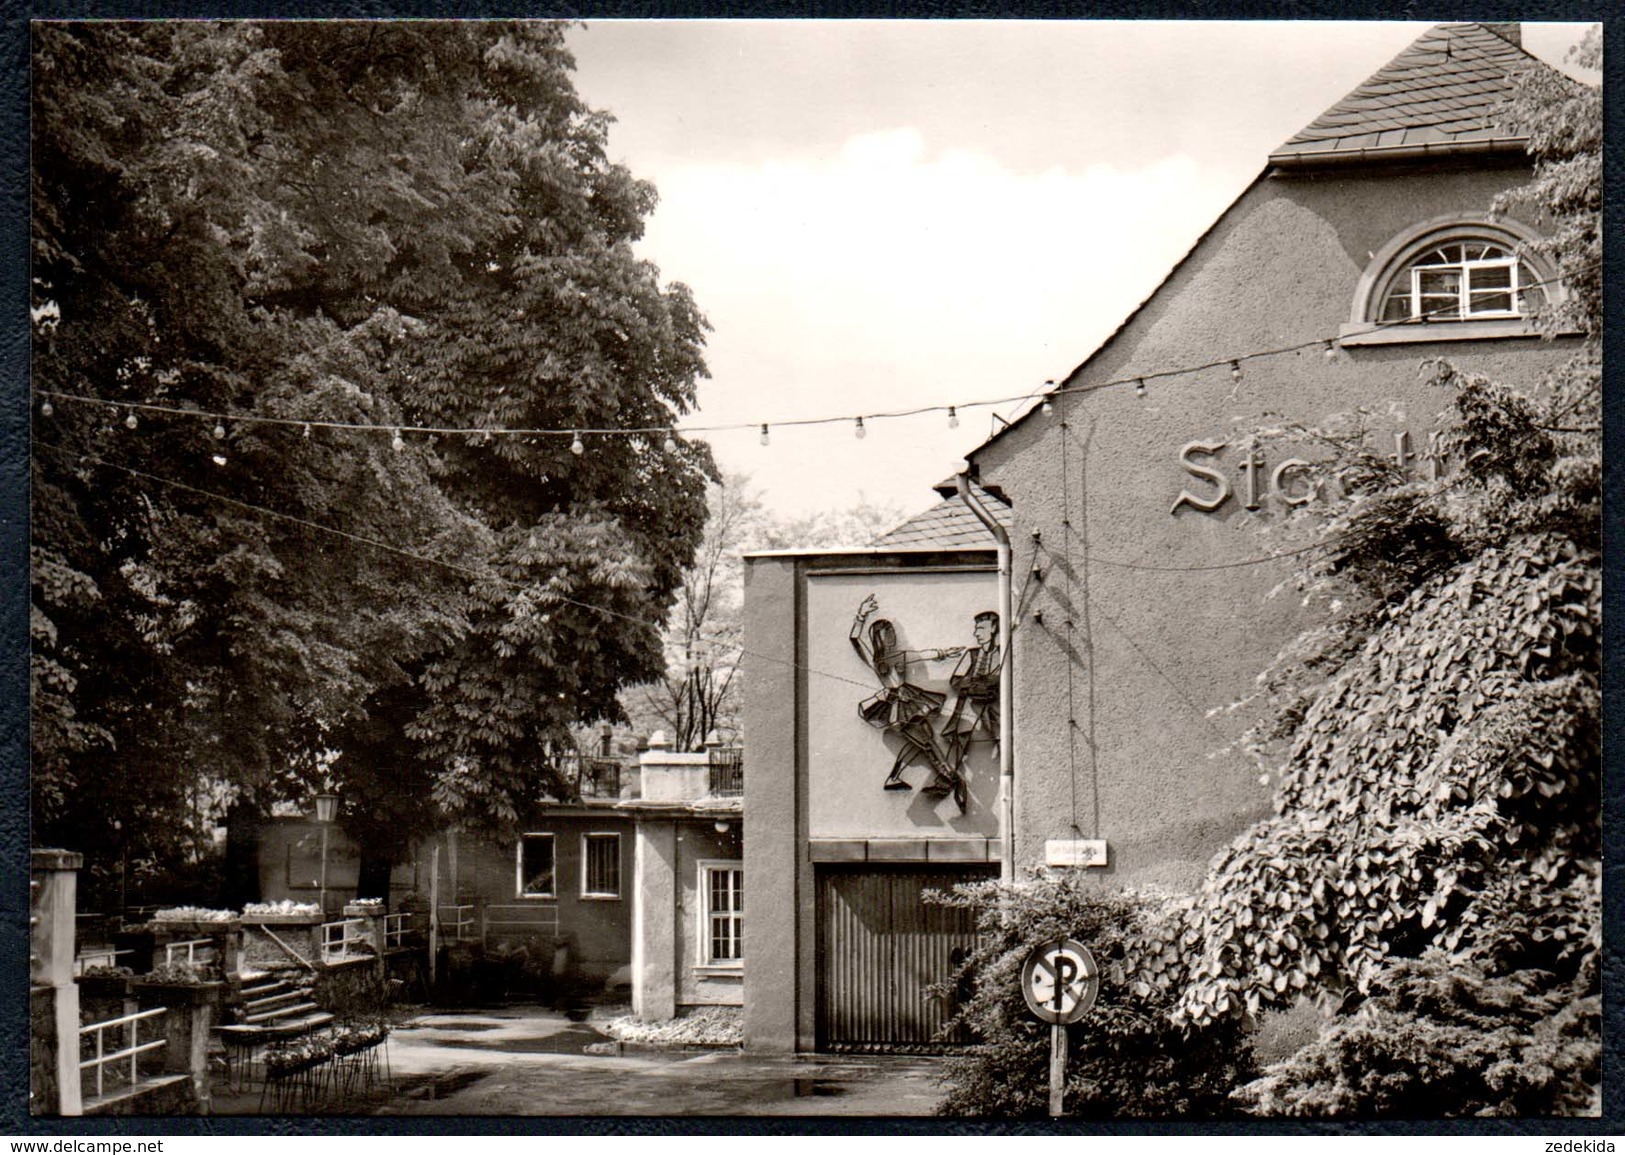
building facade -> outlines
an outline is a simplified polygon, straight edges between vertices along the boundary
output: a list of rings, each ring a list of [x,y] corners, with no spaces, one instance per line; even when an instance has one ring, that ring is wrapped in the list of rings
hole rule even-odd
[[[1319,431],[1357,428],[1415,477],[1453,468],[1432,434],[1448,399],[1418,369],[1430,357],[1526,386],[1573,351],[1568,339],[1541,340],[1528,316],[1563,288],[1522,243],[1541,234],[1541,220],[1490,212],[1497,195],[1529,179],[1525,142],[1497,127],[1519,71],[1543,66],[1520,50],[1516,25],[1440,25],[1271,155],[1262,172],[1118,330],[1029,412],[972,453],[969,470],[1008,526],[1010,598],[1000,602],[992,535],[952,499],[862,556],[756,555],[747,561],[746,647],[754,653],[745,723],[751,742],[747,1019],[747,1045],[780,1051],[914,1043],[921,985],[939,981],[965,927],[933,923],[917,892],[942,880],[989,874],[1007,835],[1017,871],[1079,865],[1107,883],[1196,890],[1214,853],[1271,809],[1272,784],[1236,746],[1249,715],[1234,710],[1278,651],[1313,620],[1290,588],[1305,523],[1322,503],[1307,465],[1325,455]],[[862,661],[840,663],[845,627],[868,592],[907,629],[898,649],[938,650],[969,630],[972,603],[1009,616],[1010,646],[998,665],[1010,683],[1011,821],[1002,831],[989,764],[968,767],[966,809],[938,800],[923,823],[919,785],[894,797],[875,780],[904,736],[827,703],[863,692],[829,676],[877,679]],[[924,720],[945,749],[977,703],[944,661],[914,659],[910,684],[942,698]],[[856,965],[839,951],[872,951]],[[981,858],[966,841],[986,835]]]

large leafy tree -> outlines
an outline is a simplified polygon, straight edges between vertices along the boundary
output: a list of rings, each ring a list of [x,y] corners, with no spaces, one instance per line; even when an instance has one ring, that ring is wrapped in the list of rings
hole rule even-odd
[[[352,774],[359,789],[393,759],[421,817],[435,809],[462,821],[503,823],[552,785],[542,753],[576,718],[614,715],[618,688],[660,672],[658,624],[702,531],[709,453],[699,442],[664,451],[664,436],[572,436],[500,430],[667,429],[693,401],[705,326],[688,293],[631,252],[655,193],[605,156],[606,119],[576,97],[561,28],[551,23],[283,22],[41,23],[33,39],[35,387],[50,413],[36,420],[34,467],[34,801],[40,836],[89,849],[135,837],[154,850],[201,786],[261,804],[323,776]],[[413,429],[497,429],[490,437],[393,431]],[[363,728],[354,758],[325,753]]]
[[[1279,784],[1275,812],[1218,855],[1204,891],[1143,970],[1180,991],[1179,1017],[1196,1024],[1288,1006],[1304,994],[1325,994],[1351,1012],[1370,995],[1372,1003],[1295,1070],[1320,1088],[1264,1088],[1254,1098],[1264,1109],[1461,1112],[1566,1109],[1585,1103],[1584,1078],[1596,1078],[1601,886],[1600,799],[1601,484],[1600,93],[1539,69],[1525,81],[1508,126],[1528,136],[1537,161],[1533,183],[1502,201],[1534,206],[1549,225],[1545,248],[1567,280],[1568,298],[1541,317],[1548,332],[1581,332],[1581,347],[1535,388],[1517,389],[1437,361],[1424,367],[1449,397],[1448,439],[1455,470],[1440,481],[1408,481],[1376,454],[1353,446],[1331,463],[1347,494],[1320,530],[1326,549],[1304,582],[1330,609],[1326,624],[1297,641],[1268,674],[1263,694],[1274,707],[1253,738]],[[1492,1072],[1430,1079],[1447,1054],[1472,1065],[1451,1041],[1510,990],[1524,993],[1535,1010],[1576,1004],[1591,1011],[1481,1048],[1505,1061]],[[1360,1089],[1340,1081],[1383,1041],[1390,1077]],[[1506,1079],[1495,1072],[1553,1050],[1558,1034],[1571,1041],[1542,1077]],[[1393,1074],[1394,1047],[1409,1053],[1418,1066]],[[1593,33],[1581,56],[1596,66],[1601,44]]]

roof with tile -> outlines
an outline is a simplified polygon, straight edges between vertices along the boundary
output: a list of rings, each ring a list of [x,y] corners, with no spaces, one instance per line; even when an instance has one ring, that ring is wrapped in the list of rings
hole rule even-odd
[[[870,544],[874,547],[912,547],[927,546],[944,548],[989,547],[993,544],[989,531],[959,497],[955,495],[916,515],[876,538]],[[1011,526],[1011,512],[1008,506],[980,486],[972,483],[974,493],[997,522],[1008,531]]]
[[[1511,98],[1520,72],[1547,66],[1522,50],[1514,26],[1502,26],[1504,33],[1480,23],[1442,24],[1427,31],[1394,59],[1270,155],[1270,161],[1277,165],[1350,158],[1378,151],[1388,154],[1409,152],[1444,153],[1499,146],[1521,150],[1524,141],[1498,123]]]

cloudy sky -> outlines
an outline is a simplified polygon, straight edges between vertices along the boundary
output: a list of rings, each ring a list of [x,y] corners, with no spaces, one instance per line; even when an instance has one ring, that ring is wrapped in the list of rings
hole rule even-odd
[[[929,488],[989,433],[992,411],[1012,415],[1020,405],[967,410],[954,431],[941,414],[868,422],[864,440],[854,438],[851,417],[895,409],[1024,396],[1072,370],[1153,289],[1174,262],[1259,172],[1268,153],[1408,45],[1428,25],[1404,23],[594,21],[570,34],[583,98],[616,116],[610,154],[658,187],[661,199],[639,252],[691,288],[713,327],[700,409],[688,425],[751,423],[750,431],[707,434],[725,470],[746,472],[774,507],[795,513],[848,506],[864,496],[915,511],[935,500]],[[1525,24],[1525,48],[1557,64],[1584,26]],[[844,418],[838,425],[774,429],[764,449],[755,425],[823,415]]]

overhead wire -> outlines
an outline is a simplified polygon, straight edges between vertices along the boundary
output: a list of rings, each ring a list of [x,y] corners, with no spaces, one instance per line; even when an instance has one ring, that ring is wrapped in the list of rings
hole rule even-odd
[[[109,469],[314,531],[328,534],[413,561],[440,567],[478,581],[495,581],[517,589],[529,588],[527,583],[393,545],[381,540],[357,534],[141,470],[47,443],[39,443],[38,447],[68,457],[74,457],[80,463]],[[666,628],[664,624],[547,590],[548,601],[571,606],[661,632]],[[742,655],[780,664],[866,689],[873,689],[869,683],[750,649],[738,644],[726,646]]]
[[[587,426],[553,427],[457,426],[345,421],[297,416],[289,417],[198,408],[193,406],[108,398],[59,390],[35,389],[36,397],[93,404],[125,412],[129,419],[140,413],[159,414],[210,421],[314,429],[390,433],[394,438],[402,435],[462,437],[523,437],[570,438],[618,436],[667,439],[671,435],[692,435],[827,425],[871,422],[977,408],[993,408],[1030,401],[1043,387],[1025,393],[971,401],[940,403],[852,414],[685,425],[672,422],[656,425],[604,427]],[[1140,371],[1131,376],[1084,385],[1056,386],[1043,395],[1048,398],[1096,392],[1125,385],[1143,390],[1144,382],[1191,375],[1226,366],[1235,377],[1242,362],[1306,351],[1342,347],[1343,334],[1318,337],[1288,345],[1230,354],[1196,364]],[[1358,334],[1364,336],[1399,327],[1426,324],[1434,318],[1459,311],[1459,305],[1445,305],[1413,317],[1373,323]],[[1555,277],[1519,285],[1519,292],[1556,284],[1563,279]],[[1599,261],[1572,271],[1570,277],[1590,271]]]

